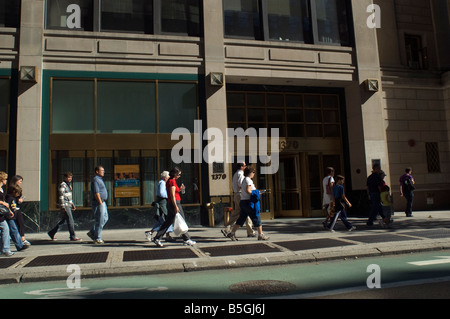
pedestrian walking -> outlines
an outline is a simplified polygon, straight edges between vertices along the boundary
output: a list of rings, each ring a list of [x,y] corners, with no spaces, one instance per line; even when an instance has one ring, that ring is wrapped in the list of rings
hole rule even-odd
[[[366,183],[368,191],[370,202],[370,207],[369,218],[367,222],[367,226],[372,226],[374,221],[377,220],[378,213],[382,218],[385,218],[384,214],[383,214],[380,195],[384,182],[382,178],[380,173],[381,169],[379,164],[375,164],[373,167],[372,173],[367,179],[367,183]]]
[[[151,241],[151,239],[153,232],[158,232],[161,227],[166,219],[168,214],[167,207],[167,201],[168,197],[166,184],[169,178],[169,172],[164,170],[161,174],[161,178],[158,184],[156,192],[157,199],[154,203],[154,208],[155,206],[156,212],[155,217],[157,221],[156,223],[150,231],[146,231],[145,234],[147,240]],[[170,232],[173,232],[173,225],[171,225],[166,232],[165,241],[174,241],[174,239],[170,236]]]
[[[250,217],[258,232],[258,240],[267,240],[270,238],[264,234],[262,229],[262,225],[260,215],[260,191],[256,189],[252,179],[254,176],[256,171],[252,166],[247,166],[244,171],[244,175],[245,177],[241,187],[240,215],[238,219],[233,227],[231,232],[226,236],[232,240],[237,240],[235,234],[238,229],[243,226],[248,217]]]
[[[94,214],[95,221],[93,227],[87,234],[94,242],[96,244],[103,244],[104,242],[101,236],[101,233],[108,220],[108,213],[107,206],[106,202],[108,198],[108,193],[103,178],[105,173],[105,169],[101,166],[97,166],[95,169],[96,176],[94,176],[91,182],[91,200],[92,210]]]
[[[348,221],[345,206],[346,205],[351,209],[352,205],[346,197],[344,187],[345,178],[341,175],[337,175],[335,181],[336,184],[333,188],[333,200],[331,205],[335,212],[329,228],[330,228],[330,231],[334,232],[334,227],[339,217],[346,227],[348,231],[352,231],[357,228]]]
[[[327,226],[332,217],[332,213],[330,210],[330,205],[333,200],[333,187],[335,183],[334,176],[334,168],[332,167],[328,167],[327,166],[326,171],[327,176],[324,177],[322,181],[323,191],[323,195],[322,208],[326,214],[326,218],[322,223],[325,227]]]
[[[181,190],[177,184],[177,180],[181,175],[181,171],[178,167],[174,167],[169,173],[169,178],[166,184],[166,186],[168,197],[168,201],[167,205],[168,211],[167,217],[166,219],[155,236],[152,240],[158,247],[164,247],[160,240],[161,237],[166,233],[169,228],[173,223],[175,219],[176,214],[180,213],[183,218],[185,217],[181,204],[181,198],[180,193],[184,188],[182,185]],[[185,245],[191,246],[197,243],[191,239],[187,232],[181,235],[183,239]]]
[[[27,246],[31,245],[29,241],[25,238],[25,225],[24,220],[23,213],[20,206],[23,202],[25,197],[23,195],[23,190],[21,186],[23,182],[23,177],[19,175],[15,175],[11,180],[8,189],[6,197],[7,200],[10,204],[10,208],[14,214],[14,221],[21,238],[22,243]],[[15,226],[10,224],[10,228]]]
[[[405,213],[406,217],[413,217],[412,212],[413,199],[414,195],[415,185],[415,181],[413,177],[412,176],[412,168],[408,166],[405,170],[405,174],[401,176],[399,180],[400,184],[400,195],[406,199],[406,204]]]
[[[15,234],[11,232],[11,230],[9,227],[9,221],[11,221],[14,225],[16,227],[14,221],[12,219],[14,216],[9,207],[9,203],[7,203],[6,199],[6,195],[3,188],[7,182],[7,174],[4,172],[0,172],[0,228],[2,245],[1,250],[1,255],[9,257],[15,254],[10,250],[10,236],[17,241],[16,247],[18,251],[22,250],[17,247],[29,247],[22,244],[21,238],[16,228],[15,229]]]
[[[240,206],[242,187],[242,182],[245,180],[244,171],[247,166],[245,162],[241,162],[243,163],[238,163],[238,167],[236,171],[233,176],[232,181],[233,197],[234,209],[231,214],[229,221],[225,224],[225,228],[221,232],[226,238],[231,231],[231,228],[236,222],[240,216]],[[256,233],[253,230],[253,224],[250,218],[248,217],[245,223],[248,237],[255,237]]]
[[[51,240],[56,240],[55,236],[58,231],[61,230],[62,226],[67,222],[69,233],[69,240],[74,241],[81,241],[81,239],[76,236],[74,228],[74,224],[73,213],[76,209],[76,208],[73,202],[73,193],[71,183],[73,179],[73,174],[70,172],[66,172],[64,175],[64,179],[59,186],[58,191],[59,195],[59,199],[58,203],[60,208],[60,221],[47,233]]]
[[[5,254],[8,255],[7,251],[9,251],[10,238],[11,238],[17,251],[20,251],[28,248],[30,245],[25,245],[20,234],[15,221],[15,215],[12,209],[17,212],[21,209],[15,204],[13,196],[7,196],[2,188],[6,186],[8,175],[4,172],[0,172],[0,204],[7,208],[9,210],[4,212],[3,217],[5,220],[6,225],[3,224],[2,228],[5,232],[2,232],[2,237],[7,235],[8,247],[7,249],[4,247]],[[13,190],[14,194],[17,191]],[[5,241],[2,243],[5,244]]]

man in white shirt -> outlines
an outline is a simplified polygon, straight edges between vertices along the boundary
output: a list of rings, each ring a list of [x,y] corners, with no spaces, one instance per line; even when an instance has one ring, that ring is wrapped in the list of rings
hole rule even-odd
[[[234,205],[234,209],[232,212],[229,220],[222,232],[225,237],[229,234],[231,230],[231,226],[235,224],[240,215],[240,211],[241,189],[242,183],[244,180],[244,171],[246,167],[246,163],[245,162],[241,163],[238,163],[238,169],[234,174],[232,179],[233,197]],[[247,233],[248,237],[255,237],[256,233],[253,230],[253,224],[250,218],[247,218],[246,225]]]

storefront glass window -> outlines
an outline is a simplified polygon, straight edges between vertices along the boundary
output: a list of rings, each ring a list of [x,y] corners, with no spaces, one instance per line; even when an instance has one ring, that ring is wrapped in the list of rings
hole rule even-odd
[[[97,133],[156,133],[156,102],[155,83],[151,82],[133,82],[111,81],[98,81],[97,88]]]
[[[94,26],[93,18],[93,0],[47,0],[47,23],[46,27],[50,29],[67,29],[76,30],[93,31],[93,24]],[[80,9],[79,11],[80,23],[79,27],[75,24],[73,25],[76,14],[76,11],[70,10],[67,12],[70,5],[78,5]]]
[[[52,133],[94,133],[94,81],[63,80],[55,79],[52,84],[51,109]]]
[[[194,83],[165,83],[163,82],[158,84],[159,117],[159,129],[160,133],[170,133],[177,128],[185,128],[194,133],[194,120],[197,119],[197,85]]]

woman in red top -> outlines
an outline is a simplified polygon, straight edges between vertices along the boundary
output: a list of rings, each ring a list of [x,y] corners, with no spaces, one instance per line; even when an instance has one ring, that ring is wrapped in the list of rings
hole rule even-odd
[[[165,221],[159,230],[156,235],[152,240],[158,247],[163,247],[160,239],[166,232],[169,227],[173,224],[176,214],[179,212],[184,219],[184,213],[181,204],[180,189],[177,184],[176,180],[181,176],[181,171],[178,167],[174,167],[169,173],[169,179],[166,184],[168,197],[168,201],[167,205],[168,213],[167,217]],[[197,242],[191,240],[188,233],[182,234],[182,236],[185,245],[193,245]],[[181,187],[184,188],[184,186]]]

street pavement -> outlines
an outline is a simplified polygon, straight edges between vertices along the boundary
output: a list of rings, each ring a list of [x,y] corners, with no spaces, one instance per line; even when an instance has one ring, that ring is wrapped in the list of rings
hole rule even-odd
[[[149,229],[109,229],[107,224],[102,234],[105,244],[95,245],[86,234],[88,230],[76,230],[78,237],[82,238],[81,242],[68,241],[68,232],[64,230],[56,234],[57,241],[51,241],[46,232],[27,234],[27,238],[31,245],[28,249],[15,253],[12,257],[0,256],[0,284],[58,280],[66,280],[76,268],[70,265],[77,265],[82,278],[100,278],[104,277],[198,271],[204,270],[291,264],[296,263],[315,263],[327,260],[335,260],[437,250],[450,250],[450,211],[426,211],[413,213],[414,217],[404,217],[404,213],[397,213],[393,216],[394,222],[391,228],[384,228],[377,223],[370,227],[366,225],[367,218],[348,218],[357,229],[349,233],[339,220],[334,232],[324,229],[322,225],[323,218],[285,219],[263,220],[263,231],[271,238],[267,241],[258,241],[257,237],[247,238],[245,228],[238,229],[237,235],[238,241],[232,241],[221,234],[222,225],[211,227],[195,226],[189,228],[190,237],[198,243],[193,246],[184,246],[181,238],[174,242],[161,241],[165,247],[159,248],[145,238],[144,232]]]

